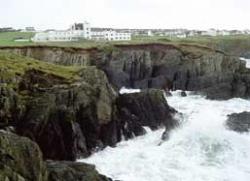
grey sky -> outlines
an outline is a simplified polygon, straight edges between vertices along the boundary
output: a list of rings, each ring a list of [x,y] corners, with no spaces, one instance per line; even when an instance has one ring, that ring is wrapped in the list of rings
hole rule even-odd
[[[90,22],[92,26],[107,27],[130,28],[178,28],[201,29],[215,28],[224,29],[250,29],[250,0],[0,0],[1,4],[0,9],[0,27],[7,26],[22,28],[26,26],[34,26],[39,29],[53,28],[60,29],[65,29],[74,22],[80,22],[86,20]]]

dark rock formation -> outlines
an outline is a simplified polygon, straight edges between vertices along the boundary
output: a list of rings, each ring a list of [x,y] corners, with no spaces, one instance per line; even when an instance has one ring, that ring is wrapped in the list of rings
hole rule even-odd
[[[178,124],[173,118],[173,117],[176,112],[173,108],[168,105],[164,95],[163,91],[155,89],[148,89],[150,90],[145,90],[139,93],[127,94],[120,95],[117,101],[118,108],[119,114],[122,120],[122,122],[130,119],[132,123],[128,122],[127,126],[130,127],[130,125],[136,123],[134,128],[137,130],[136,126],[140,127],[145,126],[149,127],[152,129],[156,129],[164,125],[170,129],[174,127]],[[140,130],[137,132],[142,133],[142,131]],[[132,128],[127,130],[133,130]]]
[[[27,138],[18,136],[14,134],[4,131],[0,131],[0,180],[5,181],[9,180],[12,181],[23,181],[27,180],[38,181],[47,181],[47,170],[42,158],[42,154],[37,144],[33,142]]]
[[[173,96],[171,92],[169,91],[165,91],[165,93],[166,97],[170,97]]]
[[[65,85],[52,78],[48,79],[53,86],[46,85],[42,80],[46,80],[46,75],[41,74],[38,72],[27,72],[20,84],[19,91],[29,91],[28,95],[31,96],[25,102],[25,110],[18,122],[16,122],[17,133],[30,138],[38,143],[42,150],[45,158],[61,160],[74,160],[81,155],[82,156],[88,156],[93,149],[102,143],[102,129],[112,121],[112,112],[113,100],[115,96],[105,77],[104,73],[94,68],[89,67],[88,69],[85,69],[80,72],[81,80],[78,81],[69,85]],[[114,143],[105,142],[105,145],[111,145]]]
[[[30,139],[23,137],[1,130],[0,131],[0,180],[3,181],[53,181],[111,181],[112,180],[100,174],[96,171],[94,166],[89,164],[72,162],[61,161],[50,161],[44,162],[42,154],[37,144],[31,141]]]
[[[202,92],[212,99],[227,99],[235,96],[238,97],[245,97],[249,96],[249,80],[246,78],[249,77],[250,73],[245,67],[245,63],[237,58],[225,55],[224,53],[218,52],[202,47],[183,46],[157,45],[140,45],[134,46],[119,46],[117,53],[113,52],[110,56],[103,58],[98,62],[97,66],[106,72],[112,84],[119,88],[123,86],[135,88],[158,88],[168,90],[184,90]]]
[[[14,122],[15,122],[15,120],[19,118],[21,113],[22,107],[18,98],[18,96],[16,92],[11,88],[4,84],[0,84],[1,85],[0,88],[0,128],[3,128],[9,125]],[[0,72],[1,74],[1,70]]]
[[[111,179],[99,174],[95,169],[95,167],[96,166],[83,163],[73,162],[61,161],[57,162],[53,161],[47,161],[48,176],[48,180],[51,181],[111,181]]]
[[[32,59],[27,59],[23,57],[7,54],[8,60],[0,59],[0,66],[2,61],[7,68],[6,72],[1,70],[0,78],[2,83],[0,85],[0,126],[4,129],[12,125],[17,134],[28,137],[37,143],[40,147],[43,153],[44,159],[59,160],[75,160],[80,157],[86,157],[96,150],[101,149],[108,145],[113,146],[122,139],[123,134],[126,139],[146,133],[142,126],[148,126],[154,129],[165,124],[166,127],[173,128],[174,123],[171,119],[175,111],[169,107],[165,99],[163,91],[157,90],[151,90],[136,94],[118,96],[109,83],[104,72],[94,67],[85,67],[77,68],[57,66]],[[27,69],[28,64],[31,69]],[[7,72],[11,72],[10,76]]]
[[[112,145],[115,144],[102,139],[107,133],[103,132],[107,125],[111,124],[113,115],[113,107],[116,95],[103,72],[93,67],[73,68],[57,66],[50,64],[45,64],[42,62],[14,55],[1,53],[0,66],[0,127],[3,128],[13,126],[19,135],[26,136],[38,143],[46,159],[66,160],[74,160],[80,156],[88,156],[95,147],[101,145]]]
[[[243,112],[241,113],[236,113],[229,115],[228,116],[228,121],[227,119],[226,125],[229,129],[234,130],[234,131],[242,133],[243,132],[248,132],[250,129],[250,112]]]
[[[182,91],[181,94],[182,97],[186,97],[187,95],[188,94],[184,91]]]
[[[159,88],[169,90],[174,90],[178,89],[185,90],[202,92],[212,99],[227,99],[233,97],[250,97],[250,81],[249,79],[250,71],[245,68],[245,62],[240,60],[236,57],[229,56],[221,52],[210,49],[206,47],[182,44],[178,45],[166,44],[143,44],[141,45],[118,45],[101,49],[94,48],[90,49],[86,49],[49,47],[32,47],[12,48],[4,47],[5,50],[36,58],[40,60],[66,65],[95,65],[99,68],[105,71],[110,81],[115,87],[120,88],[123,86],[134,88]]]

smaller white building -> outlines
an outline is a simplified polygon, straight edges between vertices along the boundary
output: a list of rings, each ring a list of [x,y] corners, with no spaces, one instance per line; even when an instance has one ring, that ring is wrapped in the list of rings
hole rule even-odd
[[[32,41],[37,42],[46,42],[50,41],[54,42],[65,41],[76,41],[79,36],[81,36],[81,34],[80,32],[68,31],[50,31],[48,32],[44,32],[36,33],[34,37],[33,36]]]
[[[112,41],[127,41],[131,40],[131,33],[119,31],[116,31],[112,29],[108,29],[104,30],[93,29],[91,32],[91,39],[94,40]]]

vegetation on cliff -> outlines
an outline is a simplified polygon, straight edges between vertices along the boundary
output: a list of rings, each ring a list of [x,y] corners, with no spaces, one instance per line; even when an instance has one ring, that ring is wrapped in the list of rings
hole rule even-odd
[[[12,46],[21,45],[19,46],[34,44],[30,41],[22,42],[17,42],[14,40],[21,39],[25,39],[29,40],[33,37],[35,33],[29,32],[0,32],[0,46]]]
[[[16,77],[22,76],[29,70],[36,70],[44,73],[45,74],[54,76],[59,78],[64,79],[65,82],[71,82],[76,80],[80,78],[78,74],[81,68],[77,67],[68,67],[42,62],[31,58],[9,53],[2,51],[0,51],[0,69],[1,73],[0,77],[2,80],[2,82],[7,81],[7,83],[10,82],[14,82],[10,80]]]

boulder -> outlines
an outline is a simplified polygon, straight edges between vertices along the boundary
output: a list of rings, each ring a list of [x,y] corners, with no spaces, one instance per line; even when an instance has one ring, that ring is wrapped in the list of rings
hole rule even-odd
[[[37,144],[26,137],[22,137],[6,131],[0,130],[0,180],[3,181],[86,181],[110,181],[112,180],[100,174],[96,171],[95,166],[83,163],[72,162],[66,161],[48,161],[44,162],[42,154]]]
[[[165,91],[165,93],[166,97],[170,97],[173,96],[171,92],[169,91]]]
[[[123,134],[128,137],[131,137],[131,135],[139,135],[144,134],[145,131],[143,129],[144,126],[149,127],[154,130],[155,129],[165,126],[168,130],[172,129],[178,125],[178,121],[174,119],[174,115],[178,112],[168,105],[166,99],[164,95],[164,91],[155,89],[142,90],[144,91],[139,93],[125,94],[119,96],[117,100],[117,104],[120,122],[123,123],[122,126]]]
[[[7,180],[16,181],[24,181],[28,180],[37,181],[47,181],[47,173],[46,166],[43,161],[41,152],[37,144],[33,142],[27,138],[18,136],[12,133],[1,130],[0,133],[0,180],[7,181]]]
[[[248,132],[250,129],[250,112],[243,112],[241,113],[236,113],[229,115],[228,116],[228,120],[227,118],[226,124],[227,128],[228,128],[234,131],[242,133],[244,132]]]
[[[181,97],[186,97],[187,95],[188,94],[184,91],[181,91]]]
[[[83,163],[76,162],[62,161],[47,161],[48,176],[48,180],[51,181],[112,181],[111,179],[99,174],[95,169],[95,167],[96,166]]]

